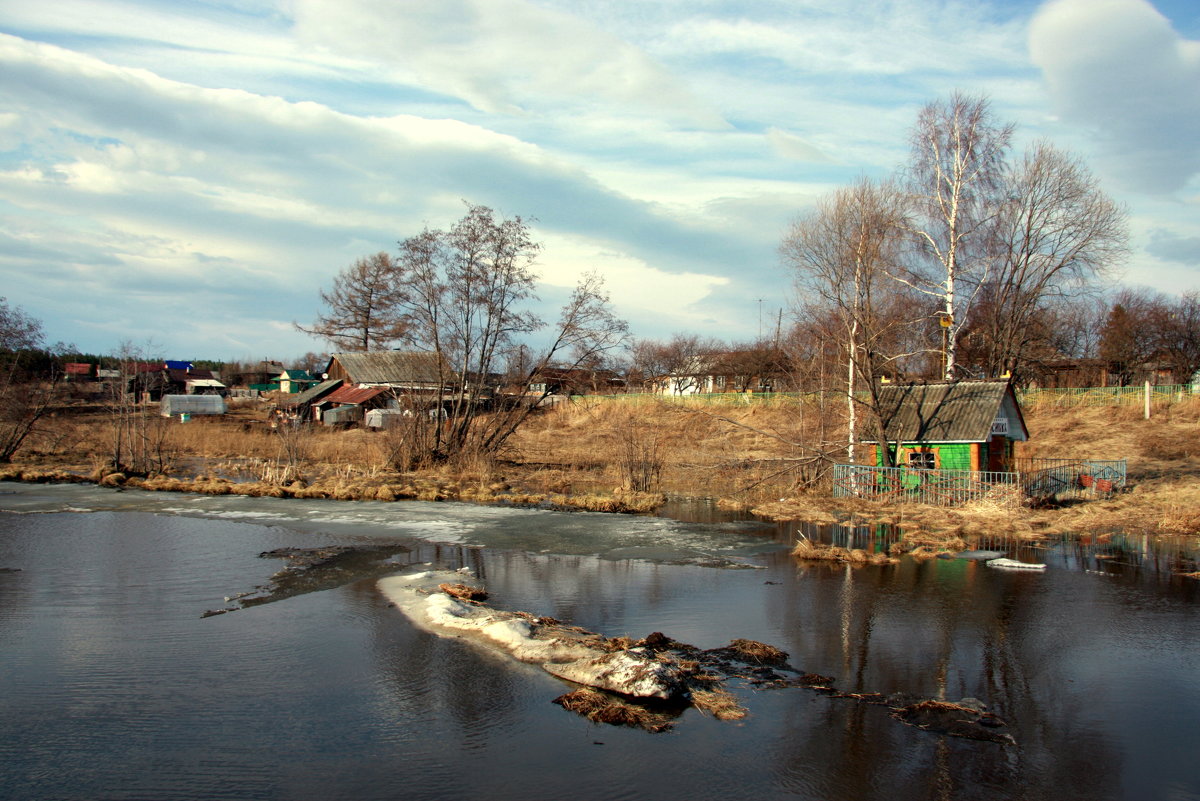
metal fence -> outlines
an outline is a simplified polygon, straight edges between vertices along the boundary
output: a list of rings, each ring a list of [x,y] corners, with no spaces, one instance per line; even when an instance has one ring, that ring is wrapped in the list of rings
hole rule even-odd
[[[951,470],[927,470],[904,467],[881,467],[865,465],[835,464],[833,470],[833,496],[838,497],[855,497],[873,500],[918,503],[942,506],[957,506],[972,502],[987,501],[1008,507],[1017,507],[1026,500],[1059,500],[1068,498],[1106,496],[1126,487],[1126,460],[1029,459],[1018,460],[1016,472],[994,472]]]
[[[1026,457],[1014,460],[1014,467],[1022,477],[1022,489],[1026,496],[1036,499],[1058,499],[1101,496],[1106,496],[1125,488],[1127,484],[1127,460],[1093,460]]]
[[[835,497],[856,497],[874,500],[890,500],[944,506],[955,506],[971,502],[988,500],[1003,506],[1019,506],[1022,499],[1019,473],[952,470],[926,470],[903,467],[878,467],[865,465],[835,464],[833,471],[833,493]]]
[[[1075,388],[1050,388],[1017,390],[1017,396],[1020,402],[1027,405],[1046,404],[1061,408],[1122,406],[1127,405],[1134,406],[1144,403],[1146,398],[1146,387],[1140,386]],[[1150,400],[1152,404],[1169,404],[1200,396],[1200,385],[1185,385],[1159,385],[1150,387]]]
[[[603,395],[572,396],[572,401],[585,402],[590,401],[611,402],[634,405],[670,403],[685,406],[738,406],[795,404],[819,396],[818,392],[803,393],[728,392],[720,393],[663,394],[653,393],[630,393]]]
[[[735,392],[683,394],[633,393],[601,395],[572,396],[574,401],[584,399],[633,405],[665,403],[696,406],[734,406],[794,404],[818,397],[823,393],[815,392]],[[1121,387],[1062,388],[1025,389],[1016,392],[1019,401],[1026,405],[1044,404],[1062,408],[1091,407],[1135,406],[1145,402],[1145,385]],[[1158,406],[1200,397],[1200,385],[1159,385],[1150,387],[1151,403]],[[834,390],[827,390],[825,395],[845,398]]]

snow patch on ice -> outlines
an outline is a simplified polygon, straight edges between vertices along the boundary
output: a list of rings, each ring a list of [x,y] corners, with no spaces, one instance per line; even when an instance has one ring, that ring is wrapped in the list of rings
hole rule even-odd
[[[428,571],[420,573],[387,577],[377,582],[381,592],[417,626],[441,636],[465,636],[490,647],[505,651],[521,661],[540,665],[554,675],[585,685],[639,697],[671,698],[682,690],[677,668],[637,649],[608,653],[572,638],[563,627],[535,625],[535,619],[522,613],[498,610],[461,601],[437,590],[438,583],[461,580],[462,574],[446,571]]]

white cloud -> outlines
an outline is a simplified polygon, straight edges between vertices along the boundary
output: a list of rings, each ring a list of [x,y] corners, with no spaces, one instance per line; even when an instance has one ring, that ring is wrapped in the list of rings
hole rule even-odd
[[[1186,40],[1174,31],[1169,21],[1144,0],[1056,0],[1042,7],[1031,22],[1029,44],[1032,60],[1042,69],[1051,94],[1063,118],[1092,128],[1101,139],[1105,169],[1126,186],[1148,192],[1170,192],[1183,188],[1200,167],[1200,42]]]
[[[819,149],[802,138],[775,127],[770,127],[767,132],[767,137],[775,152],[786,158],[804,161],[824,162],[828,163],[832,160]]]
[[[29,231],[61,244],[59,256],[29,246],[30,237],[11,236],[4,269],[26,269],[49,257],[58,260],[60,277],[44,276],[42,292],[89,291],[100,297],[109,292],[210,294],[226,310],[255,305],[237,293],[265,289],[290,294],[297,318],[312,317],[317,288],[348,262],[366,252],[394,247],[395,240],[428,224],[440,228],[462,214],[462,198],[494,206],[503,213],[539,217],[548,233],[569,231],[604,244],[606,262],[625,285],[669,286],[674,295],[704,297],[709,288],[726,280],[702,274],[709,254],[730,246],[719,237],[667,217],[658,209],[606,188],[574,163],[520,139],[454,120],[402,116],[355,117],[312,102],[294,102],[233,89],[211,89],[162,78],[146,70],[120,67],[57,47],[0,35],[0,68],[10,80],[0,87],[0,98],[11,111],[0,123],[21,129],[22,161],[0,175],[0,195],[19,210]],[[647,230],[656,233],[650,241],[637,241]],[[308,295],[298,308],[295,296]]]
[[[434,3],[379,3],[368,0],[297,0],[295,7],[296,32],[301,39],[342,54],[364,54],[414,75],[423,86],[459,97],[485,112],[515,114],[562,105],[588,109],[600,104],[613,114],[633,113],[672,116],[686,124],[717,128],[726,127],[720,115],[694,98],[686,87],[640,50],[573,15],[543,8],[525,0],[444,0]]]
[[[671,47],[676,51],[716,52],[768,58],[806,74],[896,75],[936,71],[960,73],[966,68],[982,65],[1011,67],[1020,63],[1013,46],[1021,40],[1019,22],[998,20],[986,4],[961,2],[929,2],[925,0],[891,0],[863,3],[796,3],[783,5],[756,18],[699,13],[671,27]]]

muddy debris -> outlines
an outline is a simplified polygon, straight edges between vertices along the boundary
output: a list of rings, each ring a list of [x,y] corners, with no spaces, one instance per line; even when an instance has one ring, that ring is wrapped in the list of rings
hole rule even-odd
[[[1012,736],[1002,730],[1007,725],[996,716],[981,709],[983,705],[973,699],[963,699],[962,703],[954,703],[932,700],[925,700],[893,710],[892,717],[909,725],[931,732],[968,739],[1010,744],[1014,743]]]
[[[287,566],[272,575],[269,583],[226,596],[223,600],[237,604],[221,609],[207,610],[200,617],[209,617],[280,600],[311,592],[335,588],[363,578],[379,577],[396,571],[398,565],[395,557],[405,557],[413,550],[407,545],[393,544],[363,547],[349,546],[326,546],[309,548],[285,547],[259,553],[260,558],[286,560]]]

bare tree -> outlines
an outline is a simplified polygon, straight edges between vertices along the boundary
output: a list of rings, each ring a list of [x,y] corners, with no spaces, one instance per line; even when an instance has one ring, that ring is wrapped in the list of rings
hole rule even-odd
[[[322,370],[329,361],[330,357],[329,353],[309,351],[304,354],[300,357],[292,362],[293,368],[304,370],[315,376],[319,377]]]
[[[1154,314],[1158,352],[1170,365],[1177,382],[1188,382],[1200,369],[1200,292],[1193,290],[1183,294],[1177,301],[1168,303],[1156,310]]]
[[[728,382],[724,389],[739,392],[762,391],[780,391],[788,381],[790,370],[787,355],[775,340],[761,340],[732,344],[729,348],[715,355],[713,361],[716,371]]]
[[[1063,300],[1077,300],[1094,285],[1094,281],[1127,254],[1126,212],[1101,190],[1096,179],[1079,160],[1042,141],[1034,145],[1006,175],[1006,201],[998,213],[995,248],[999,256],[973,311],[971,330],[982,342],[980,367],[985,375],[998,376],[1007,371],[1017,378],[1028,359],[1049,348],[1053,333],[1049,312]]]
[[[319,292],[327,310],[316,319],[310,328],[295,324],[299,331],[327,340],[336,349],[352,351],[368,351],[387,347],[405,335],[405,322],[399,307],[400,297],[397,285],[397,264],[390,254],[381,252],[357,261],[337,275],[330,290]]]
[[[114,357],[118,365],[120,380],[109,384],[110,395],[108,399],[109,414],[112,421],[110,447],[109,466],[118,472],[143,476],[166,472],[174,458],[168,446],[166,419],[155,413],[139,394],[142,365],[148,361],[147,350],[124,341]]]
[[[436,457],[495,453],[525,419],[539,399],[494,397],[493,377],[521,344],[521,338],[544,327],[544,322],[525,307],[536,299],[533,264],[541,245],[533,240],[527,223],[519,217],[499,219],[489,207],[469,206],[467,214],[448,230],[426,230],[401,242],[396,285],[406,342],[438,355],[443,389],[436,401],[438,409],[446,409],[446,421],[432,433],[432,455]],[[625,344],[627,325],[613,316],[600,277],[589,274],[582,279],[564,307],[549,345],[534,356],[532,350],[518,361],[530,368],[522,383],[547,366],[565,359],[568,370],[594,356]]]
[[[878,184],[865,178],[822,199],[812,213],[794,222],[780,249],[786,264],[792,269],[799,293],[806,303],[802,315],[817,319],[829,314],[836,325],[841,346],[847,418],[846,457],[853,462],[859,434],[858,415],[860,403],[878,415],[878,379],[883,369],[910,354],[892,348],[900,341],[896,329],[912,320],[911,315],[885,313],[899,287],[890,277],[900,257],[903,235],[907,226],[902,195],[890,184]]]
[[[41,322],[29,315],[20,306],[10,306],[4,298],[0,298],[0,463],[9,463],[48,411],[55,394],[55,387],[61,375],[49,352],[41,350],[44,338]],[[60,352],[68,346],[56,345],[54,349]]]
[[[5,298],[0,297],[0,351],[14,352],[24,350],[32,350],[40,347],[44,339],[41,322],[29,315],[20,306],[10,306]]]
[[[955,92],[947,100],[930,103],[921,110],[911,138],[912,160],[906,178],[912,204],[911,228],[918,256],[908,270],[894,272],[895,277],[920,292],[938,299],[946,332],[944,375],[949,379],[956,375],[956,337],[968,321],[970,301],[975,290],[986,280],[989,263],[989,248],[1003,197],[1003,170],[1014,127],[995,122],[987,98]]]
[[[678,331],[667,341],[647,339],[637,341],[632,348],[632,372],[639,375],[644,387],[667,394],[686,394],[698,392],[706,388],[705,381],[711,374],[713,367],[713,355],[722,350],[722,343],[714,339]]]
[[[1164,317],[1165,298],[1159,293],[1148,290],[1136,290],[1127,288],[1119,291],[1114,297],[1100,336],[1099,355],[1107,364],[1110,375],[1122,386],[1128,385],[1139,377],[1153,358],[1159,347],[1159,336],[1156,322]]]

